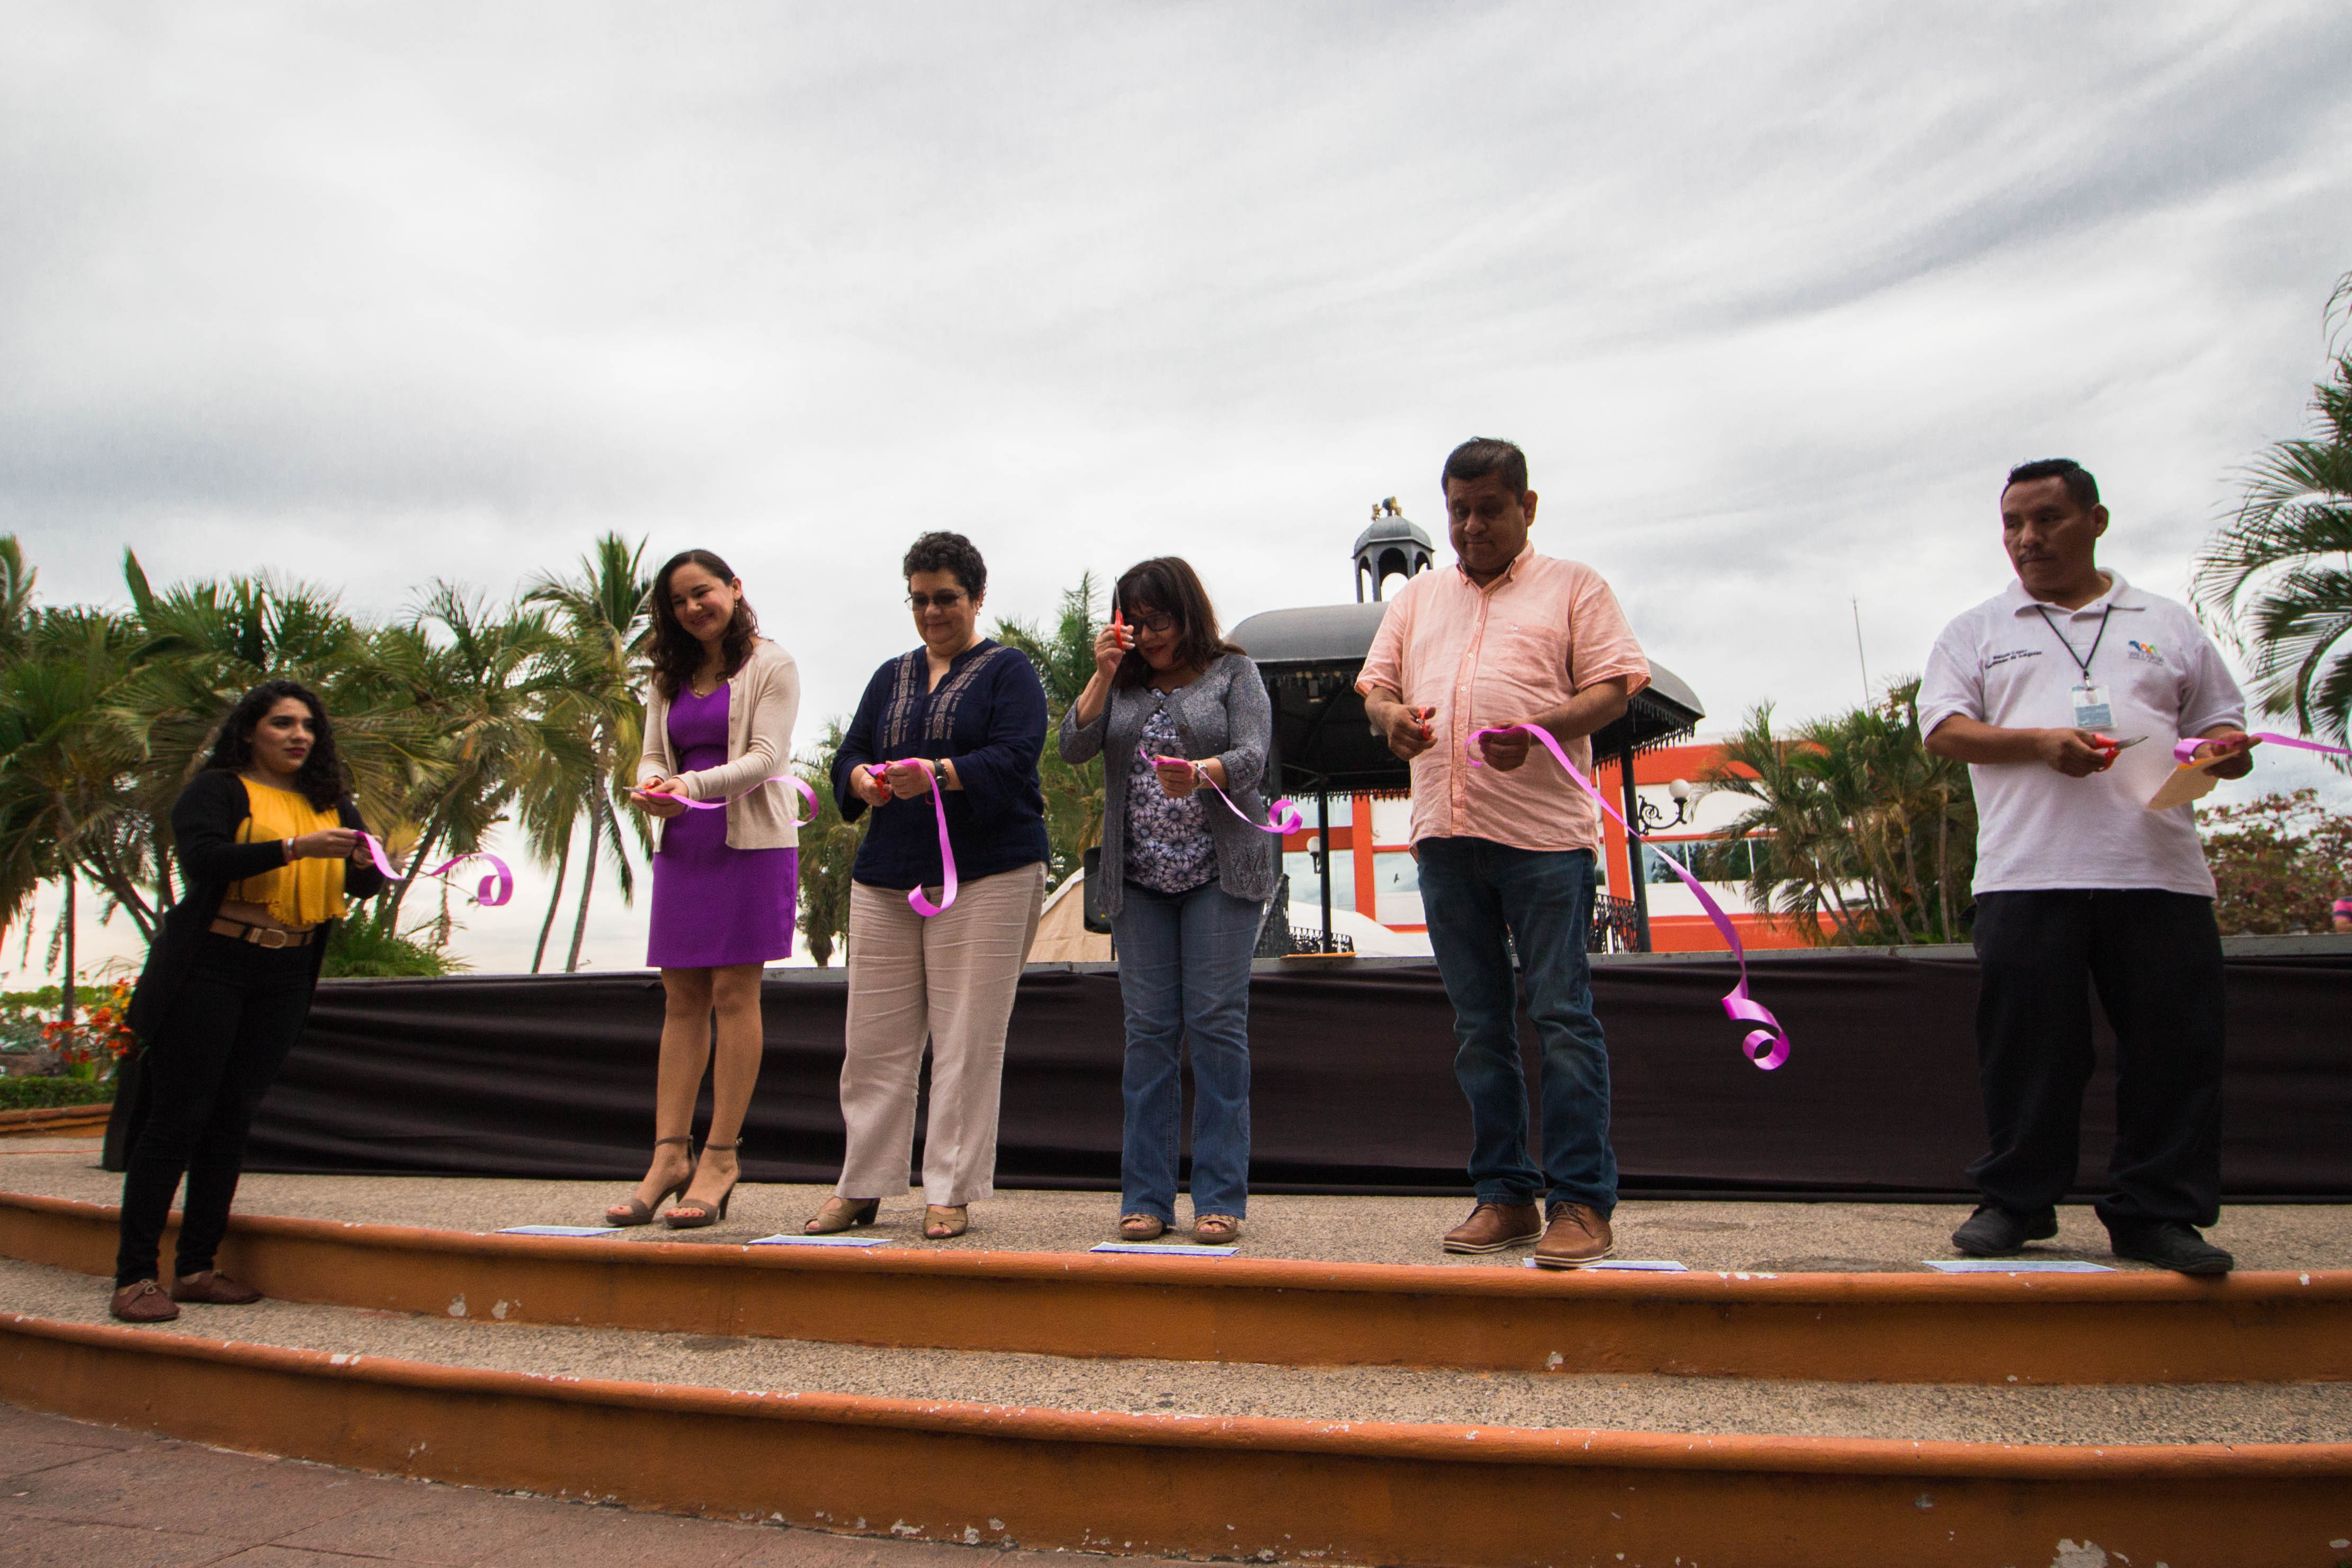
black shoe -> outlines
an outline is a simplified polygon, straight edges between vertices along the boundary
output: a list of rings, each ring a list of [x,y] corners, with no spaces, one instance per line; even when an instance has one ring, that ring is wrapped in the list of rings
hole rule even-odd
[[[2186,1275],[2207,1276],[2225,1274],[2234,1267],[2233,1255],[2206,1240],[2197,1229],[2180,1222],[2162,1221],[2111,1230],[2111,1248],[2116,1257],[2147,1262]]]
[[[1970,1256],[1990,1257],[2014,1255],[2029,1241],[2053,1239],[2058,1229],[2054,1209],[2032,1216],[2021,1215],[1990,1203],[1979,1205],[1970,1218],[1952,1233],[1951,1241],[1957,1249]]]

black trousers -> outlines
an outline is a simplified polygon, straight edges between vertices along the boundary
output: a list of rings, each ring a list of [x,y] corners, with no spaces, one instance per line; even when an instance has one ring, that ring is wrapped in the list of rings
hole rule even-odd
[[[122,1194],[117,1285],[157,1278],[161,1235],[184,1174],[187,1187],[174,1273],[183,1276],[209,1269],[226,1228],[247,1135],[260,1102],[303,1027],[312,997],[314,953],[309,947],[268,949],[206,933],[186,981],[173,1000],[155,1042],[142,1051],[141,1069],[147,1115],[129,1155]]]
[[[1990,893],[1978,897],[1974,937],[1981,976],[1977,1019],[1981,1088],[1991,1148],[1969,1169],[1987,1201],[2027,1216],[2048,1210],[2066,1193],[2077,1172],[2080,1111],[2094,1062],[2091,1003],[2094,988],[2117,1039],[2117,1133],[2110,1170],[2113,1191],[2096,1200],[2098,1216],[2111,1229],[2164,1220],[2207,1227],[2219,1217],[2224,968],[2211,899],[2163,891],[2085,889]]]

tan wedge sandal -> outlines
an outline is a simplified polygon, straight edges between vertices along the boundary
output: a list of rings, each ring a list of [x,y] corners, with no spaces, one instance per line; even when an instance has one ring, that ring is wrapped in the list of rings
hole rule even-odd
[[[878,1212],[879,1199],[854,1200],[835,1197],[828,1199],[816,1215],[804,1224],[803,1234],[814,1236],[837,1234],[852,1228],[875,1224]]]

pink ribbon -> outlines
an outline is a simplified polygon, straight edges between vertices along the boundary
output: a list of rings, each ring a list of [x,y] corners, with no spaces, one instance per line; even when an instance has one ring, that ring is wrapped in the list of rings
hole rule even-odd
[[[688,809],[700,810],[721,810],[772,783],[787,784],[804,800],[809,809],[808,818],[790,818],[795,828],[806,827],[814,821],[820,810],[819,800],[813,787],[794,774],[772,775],[755,783],[739,795],[716,800],[698,800],[663,792],[662,798],[675,800]],[[643,789],[631,789],[630,794],[638,800],[653,799],[652,795]]]
[[[507,904],[512,896],[514,883],[510,869],[501,859],[485,851],[455,857],[439,866],[418,874],[430,878],[441,878],[457,867],[477,858],[487,862],[494,869],[481,879],[476,893],[477,901],[484,907],[496,907]],[[403,874],[390,861],[383,845],[376,837],[363,831],[359,834],[376,869],[388,880],[397,882]]]
[[[941,914],[955,902],[959,886],[957,870],[944,810],[943,793],[932,764],[919,758],[906,759],[923,768],[931,784],[929,794],[933,801],[943,874],[942,897],[936,905],[929,902],[920,886],[909,890],[907,900],[918,915],[927,919]],[[884,779],[888,764],[872,764],[864,768],[878,787],[887,788]]]
[[[1190,767],[1197,782],[1206,785],[1216,792],[1236,817],[1259,831],[1285,835],[1303,830],[1303,816],[1297,803],[1286,799],[1275,801],[1269,808],[1269,822],[1262,824],[1255,821],[1234,802],[1229,795],[1192,759],[1155,755],[1150,758],[1157,765]]]
[[[1725,1012],[1735,1020],[1763,1025],[1747,1035],[1742,1046],[1747,1058],[1759,1069],[1769,1071],[1782,1065],[1790,1054],[1790,1041],[1770,1011],[1749,998],[1744,947],[1728,915],[1705,887],[1671,856],[1660,855],[1669,870],[1692,891],[1716,928],[1726,939],[1739,967],[1739,981],[1720,1001]],[[1572,762],[1554,737],[1538,726],[1523,724],[1476,730],[1465,741],[1472,767],[1485,767],[1476,745],[1481,737],[1522,731],[1542,744],[1572,779],[1611,818],[1626,830],[1631,845],[1647,842]],[[1639,857],[1629,846],[1629,865],[1635,877],[1643,874]]]
[[[2248,735],[2249,743],[2271,743],[2318,753],[2340,756],[2352,756],[2352,749],[2329,746],[2306,739],[2271,732],[2258,732]],[[2186,765],[2195,760],[2195,751],[2207,745],[2220,745],[2224,743],[2199,737],[2186,737],[2177,742],[2174,751],[2177,763]]]

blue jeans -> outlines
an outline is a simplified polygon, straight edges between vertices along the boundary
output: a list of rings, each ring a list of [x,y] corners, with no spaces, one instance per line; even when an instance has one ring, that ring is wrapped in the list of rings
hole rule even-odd
[[[1609,1139],[1610,1085],[1605,1040],[1592,1009],[1587,942],[1594,894],[1594,857],[1591,851],[1529,851],[1473,837],[1433,837],[1418,842],[1419,874],[1427,929],[1456,1020],[1456,1078],[1471,1107],[1474,1140],[1469,1173],[1480,1200],[1527,1203],[1538,1197],[1587,1204],[1607,1218],[1617,1201],[1617,1165]],[[1529,1012],[1541,1043],[1542,1170],[1530,1164],[1528,1148],[1528,1104],[1516,1025],[1517,994],[1506,933],[1518,952]]]
[[[1129,881],[1123,888],[1123,908],[1113,919],[1127,1033],[1123,1089],[1122,1213],[1150,1214],[1173,1226],[1181,1113],[1180,1045],[1189,1034],[1194,1084],[1192,1187],[1193,1214],[1245,1217],[1250,1137],[1250,1071],[1246,1030],[1250,967],[1263,906],[1230,896],[1213,881],[1180,894],[1166,894]]]

